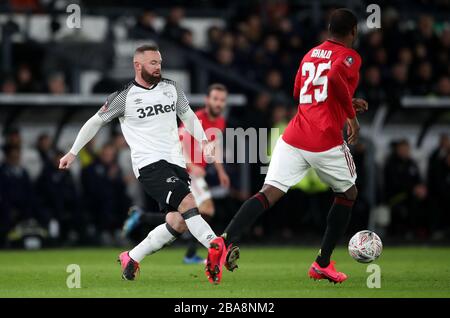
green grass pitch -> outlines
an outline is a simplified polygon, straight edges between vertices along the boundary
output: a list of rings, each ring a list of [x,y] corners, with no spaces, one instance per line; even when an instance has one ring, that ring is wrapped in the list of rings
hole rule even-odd
[[[450,297],[450,248],[409,247],[405,248],[386,247],[380,259],[375,262],[381,269],[381,289],[369,289],[365,283],[370,273],[366,273],[367,265],[354,262],[344,248],[339,248],[334,255],[338,268],[349,275],[349,279],[342,284],[335,285],[325,281],[313,281],[307,277],[307,269],[317,253],[317,248],[298,248],[284,247],[256,248],[243,246],[241,250],[240,268],[233,273],[225,272],[221,284],[215,286],[208,283],[203,271],[203,265],[182,265],[183,248],[168,248],[146,258],[141,265],[141,273],[137,281],[123,281],[120,276],[120,269],[116,260],[119,249],[85,249],[29,251],[0,251],[0,297],[172,297],[176,298],[191,297],[253,297],[257,298],[268,297]],[[69,289],[65,283],[69,275],[66,271],[68,264],[78,264],[81,269],[81,289]]]

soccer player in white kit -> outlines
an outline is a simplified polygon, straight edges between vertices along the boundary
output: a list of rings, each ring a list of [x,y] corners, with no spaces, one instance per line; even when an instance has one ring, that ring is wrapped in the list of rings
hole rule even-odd
[[[146,256],[154,253],[171,243],[179,236],[187,230],[207,249],[216,236],[208,224],[201,216],[190,189],[190,179],[187,170],[178,133],[177,116],[181,119],[185,128],[198,142],[202,143],[206,153],[212,153],[212,147],[209,143],[200,122],[190,107],[187,99],[181,87],[173,81],[162,78],[161,73],[162,58],[157,46],[145,45],[136,49],[133,60],[135,73],[135,78],[122,89],[110,95],[100,110],[83,125],[71,149],[60,161],[60,169],[68,169],[78,153],[95,135],[101,127],[115,118],[119,119],[123,134],[131,150],[131,158],[134,172],[148,194],[169,211],[166,216],[166,222],[153,229],[143,241],[131,250],[120,253],[119,258],[123,271],[122,279],[133,280],[139,268],[139,264]]]

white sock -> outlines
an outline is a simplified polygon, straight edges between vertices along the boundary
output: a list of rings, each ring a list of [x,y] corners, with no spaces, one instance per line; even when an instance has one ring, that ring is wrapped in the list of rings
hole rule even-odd
[[[207,222],[200,215],[196,215],[185,219],[185,221],[189,230],[194,237],[203,245],[207,248],[209,248],[209,242],[217,237]]]
[[[160,225],[151,231],[145,239],[129,252],[129,256],[135,261],[140,262],[144,259],[145,256],[150,255],[160,250],[165,246],[170,244],[177,239],[171,234],[164,223]]]

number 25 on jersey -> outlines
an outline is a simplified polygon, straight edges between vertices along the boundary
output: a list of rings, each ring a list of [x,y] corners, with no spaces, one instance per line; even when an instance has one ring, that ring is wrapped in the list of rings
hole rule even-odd
[[[317,103],[325,101],[327,98],[328,79],[326,75],[322,75],[324,71],[331,69],[331,60],[327,63],[319,63],[316,68],[315,64],[311,62],[305,62],[302,66],[301,73],[302,71],[302,76],[308,75],[300,91],[299,104],[309,104],[313,103],[313,96]],[[314,87],[313,94],[307,94],[308,89],[310,84]]]

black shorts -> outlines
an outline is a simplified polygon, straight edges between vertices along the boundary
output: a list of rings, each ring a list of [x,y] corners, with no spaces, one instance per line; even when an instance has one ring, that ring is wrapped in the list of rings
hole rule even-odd
[[[184,198],[191,192],[190,187],[190,178],[186,170],[178,165],[172,164],[164,160],[161,160],[139,169],[139,180],[143,186],[147,194],[159,203],[160,209],[165,212],[173,211],[177,211],[179,205]]]

